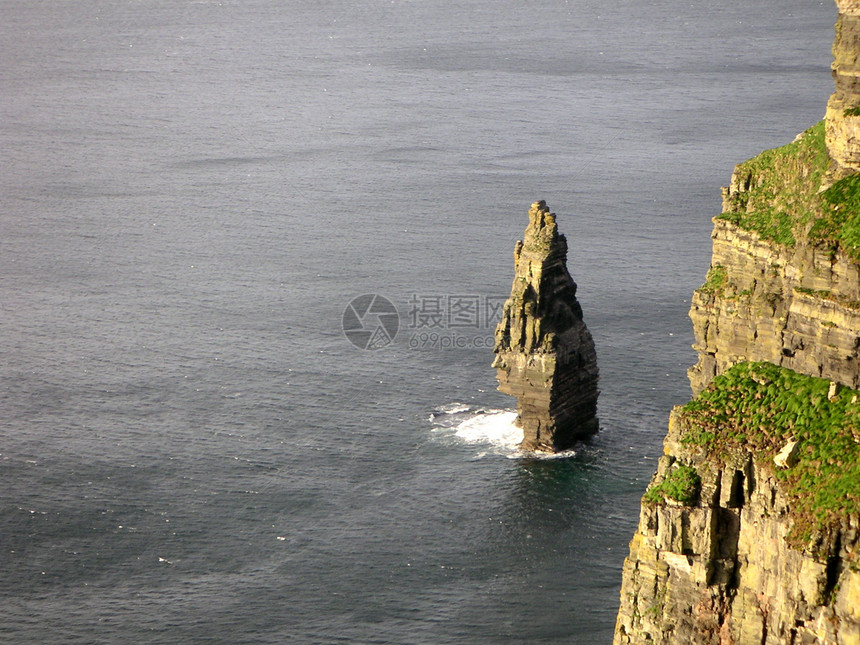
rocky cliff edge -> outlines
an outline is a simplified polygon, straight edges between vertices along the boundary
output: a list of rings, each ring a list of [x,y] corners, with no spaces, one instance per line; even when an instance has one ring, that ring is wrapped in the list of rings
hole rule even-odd
[[[860,130],[860,0],[836,0],[840,11],[834,44],[835,92],[828,104],[825,120],[798,136],[794,142],[738,165],[723,195],[723,212],[714,219],[712,262],[705,284],[695,292],[690,309],[699,361],[688,371],[695,399],[673,411],[658,470],[643,498],[639,523],[624,569],[614,644],[803,645],[860,645]]]

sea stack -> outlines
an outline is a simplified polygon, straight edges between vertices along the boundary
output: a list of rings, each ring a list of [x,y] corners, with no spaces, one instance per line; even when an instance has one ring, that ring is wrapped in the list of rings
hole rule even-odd
[[[543,200],[532,204],[523,240],[516,243],[514,251],[515,274],[510,296],[505,303],[502,317],[495,331],[495,359],[492,366],[498,369],[499,390],[518,398],[518,414],[516,422],[524,431],[523,450],[557,452],[569,449],[575,442],[597,431],[598,370],[593,339],[583,320],[581,307],[576,297],[577,286],[567,270],[567,242],[565,236],[558,233],[556,218]]]

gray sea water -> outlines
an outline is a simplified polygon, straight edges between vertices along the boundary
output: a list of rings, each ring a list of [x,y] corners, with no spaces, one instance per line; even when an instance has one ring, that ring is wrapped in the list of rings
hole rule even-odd
[[[791,138],[824,116],[835,10],[830,1],[532,0],[78,0],[74,2],[1,0],[0,37],[0,639],[3,643],[610,643],[624,560],[643,492],[659,457],[669,409],[690,397],[684,370],[695,361],[687,309],[709,263],[711,222],[734,164]],[[534,200],[547,199],[570,243],[570,264],[601,367],[600,434],[563,459],[540,459],[516,453],[509,422],[514,402],[496,391],[490,344],[494,307],[510,290],[513,249]],[[373,349],[358,349],[342,331],[344,310],[361,294],[383,295],[398,311],[398,334],[378,337]],[[358,303],[358,319],[371,331],[386,320]]]

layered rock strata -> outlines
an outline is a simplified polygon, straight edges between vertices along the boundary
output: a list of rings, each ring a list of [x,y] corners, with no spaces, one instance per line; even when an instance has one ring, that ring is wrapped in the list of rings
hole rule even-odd
[[[614,641],[615,645],[641,644],[666,645],[853,645],[860,643],[860,570],[857,566],[857,552],[860,534],[857,518],[846,518],[844,526],[819,536],[808,549],[793,547],[787,537],[791,525],[792,508],[770,462],[757,460],[752,453],[739,450],[723,461],[710,460],[701,449],[683,440],[690,433],[678,409],[672,415],[662,457],[651,488],[659,486],[682,468],[694,468],[701,479],[695,502],[682,503],[669,497],[655,503],[643,502],[638,529],[624,565],[622,594]]]
[[[598,368],[593,340],[583,320],[582,309],[576,297],[577,286],[567,270],[567,244],[565,236],[558,233],[555,215],[550,212],[544,200],[531,205],[528,224],[523,240],[516,243],[514,253],[515,274],[510,296],[504,306],[502,317],[495,331],[495,359],[492,366],[496,368],[500,391],[516,397],[518,413],[516,422],[524,431],[522,449],[556,452],[570,448],[575,441],[597,431]]]
[[[767,361],[809,375],[826,378],[854,388],[860,387],[860,265],[850,257],[829,247],[802,246],[784,247],[762,239],[758,233],[742,229],[728,220],[714,219],[712,265],[708,283],[694,293],[689,314],[693,323],[698,362],[688,373],[694,393],[699,392],[719,373],[740,361]]]
[[[658,470],[643,498],[639,524],[624,566],[614,644],[791,645],[860,645],[860,173],[860,0],[837,0],[840,14],[836,29],[833,70],[836,89],[828,104],[826,119],[790,144],[738,165],[724,194],[722,214],[714,219],[712,264],[705,284],[695,292],[691,306],[698,363],[688,371],[695,399],[673,411]]]
[[[860,383],[860,324],[860,239],[833,229],[829,240],[826,228],[837,229],[851,223],[852,211],[858,207],[857,199],[842,204],[827,193],[855,188],[860,164],[860,0],[835,0],[839,11],[835,32],[832,69],[835,89],[829,100],[824,123],[800,135],[794,143],[737,166],[729,187],[724,189],[722,214],[715,220],[713,253],[709,283],[695,293],[691,309],[699,361],[689,374],[694,393],[702,390],[717,373],[742,360],[766,360],[804,373],[831,379],[856,388]],[[823,135],[823,147],[815,141]]]
[[[834,60],[832,64],[832,72],[835,84],[835,91],[828,102],[826,118],[827,126],[827,146],[829,154],[836,164],[836,177],[847,171],[852,172],[860,171],[860,55],[860,0],[836,0],[839,12],[833,49]]]

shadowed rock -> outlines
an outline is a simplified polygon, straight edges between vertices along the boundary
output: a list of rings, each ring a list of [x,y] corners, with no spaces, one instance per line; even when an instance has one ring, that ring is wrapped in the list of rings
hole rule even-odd
[[[524,430],[523,449],[555,452],[567,449],[577,440],[597,431],[598,370],[593,340],[582,318],[582,310],[576,298],[577,287],[566,268],[567,248],[566,238],[558,233],[555,217],[542,200],[532,205],[523,241],[517,242],[514,251],[515,275],[510,296],[504,306],[503,314],[495,333],[495,360],[492,366],[498,369],[499,390],[518,398],[517,424]]]

